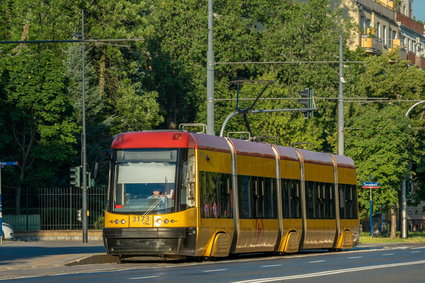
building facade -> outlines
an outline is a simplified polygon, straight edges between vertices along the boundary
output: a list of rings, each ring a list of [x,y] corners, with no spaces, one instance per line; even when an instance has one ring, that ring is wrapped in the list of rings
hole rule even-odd
[[[412,6],[413,0],[403,0],[399,1],[387,0],[331,0],[331,9],[341,9],[343,18],[350,19],[357,26],[351,30],[351,35],[349,41],[350,50],[359,47],[364,48],[367,53],[379,55],[390,50],[395,49],[399,50],[402,59],[408,59],[412,64],[425,69],[425,42],[424,25],[418,22],[413,19]]]

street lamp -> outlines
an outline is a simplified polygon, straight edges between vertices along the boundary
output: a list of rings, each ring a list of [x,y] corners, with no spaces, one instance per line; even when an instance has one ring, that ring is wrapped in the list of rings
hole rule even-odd
[[[213,38],[213,0],[208,0],[208,40],[207,63],[207,134],[211,135],[215,135],[214,124],[214,82],[215,70],[214,63]]]
[[[407,181],[407,177],[404,178],[402,185],[402,215],[401,234],[402,238],[407,238],[407,198],[406,193],[407,195],[406,189]],[[418,105],[425,103],[425,99],[416,103],[409,108],[404,117],[408,117],[412,110]]]

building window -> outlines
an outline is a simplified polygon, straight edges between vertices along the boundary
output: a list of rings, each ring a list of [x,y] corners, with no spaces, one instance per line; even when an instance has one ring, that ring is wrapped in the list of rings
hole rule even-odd
[[[388,44],[387,41],[387,28],[384,24],[383,29],[383,42],[385,46]]]
[[[376,24],[376,36],[379,38],[381,38],[381,26],[379,22]]]

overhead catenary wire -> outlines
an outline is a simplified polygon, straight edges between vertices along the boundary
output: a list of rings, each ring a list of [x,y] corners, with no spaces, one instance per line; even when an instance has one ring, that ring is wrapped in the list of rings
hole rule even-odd
[[[341,62],[339,61],[330,61],[326,60],[316,61],[305,61],[299,60],[301,61],[274,61],[254,62],[255,61],[247,62],[217,62],[211,63],[209,64],[216,65],[250,65],[271,64],[338,64]],[[366,64],[366,62],[364,61],[343,61],[343,64]]]
[[[423,100],[416,100],[402,99],[392,100],[388,98],[378,97],[380,98],[363,97],[365,98],[359,97],[354,97],[352,98],[348,97],[341,99],[347,103],[399,103],[403,102],[414,103],[422,101]],[[299,100],[302,98],[298,97],[287,97],[283,98],[260,98],[257,100]],[[314,100],[339,100],[339,98],[323,97],[314,97]],[[215,101],[234,101],[237,99],[235,98],[217,98],[219,99],[215,99]],[[256,98],[239,98],[239,100],[256,100]]]

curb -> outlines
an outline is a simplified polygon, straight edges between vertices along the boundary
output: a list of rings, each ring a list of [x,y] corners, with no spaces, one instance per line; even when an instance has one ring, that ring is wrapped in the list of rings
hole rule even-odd
[[[119,261],[117,256],[113,256],[108,254],[95,254],[66,263],[65,262],[64,266],[73,266],[91,264],[95,264],[114,263],[118,263]]]

